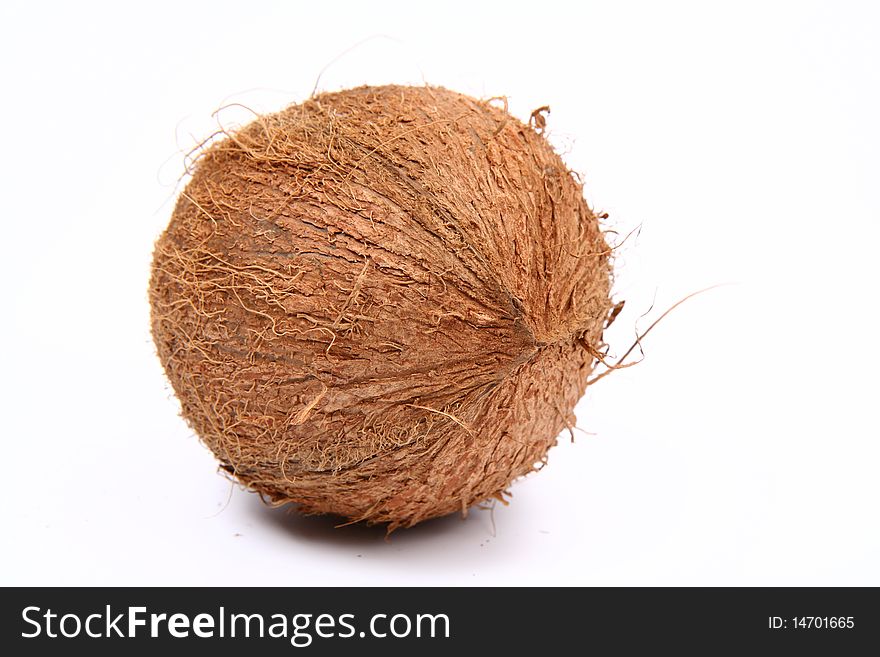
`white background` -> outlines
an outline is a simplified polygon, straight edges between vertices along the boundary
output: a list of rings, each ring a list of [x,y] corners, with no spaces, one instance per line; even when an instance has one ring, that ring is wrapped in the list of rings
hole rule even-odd
[[[2,226],[0,252],[2,366],[0,584],[573,584],[880,585],[877,309],[880,155],[880,16],[876,2],[675,3],[545,2],[524,3],[142,3],[1,3],[0,8]],[[645,342],[647,359],[592,388],[577,409],[581,429],[573,445],[563,436],[544,471],[514,485],[512,505],[431,522],[385,539],[382,531],[270,510],[217,474],[214,460],[183,423],[150,341],[146,292],[152,244],[169,218],[184,151],[215,128],[212,111],[231,102],[268,112],[308,97],[322,68],[320,90],[390,82],[441,84],[477,96],[507,95],[517,117],[548,103],[550,136],[572,168],[585,174],[587,198],[623,232],[642,226],[618,259],[617,293],[628,303],[610,336],[618,352],[662,310],[691,291],[717,283],[732,283],[691,300],[668,317]],[[225,126],[249,116],[233,107],[219,114]]]

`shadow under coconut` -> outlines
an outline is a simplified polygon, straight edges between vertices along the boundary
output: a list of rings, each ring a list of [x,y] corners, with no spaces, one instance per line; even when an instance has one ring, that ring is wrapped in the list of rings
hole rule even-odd
[[[466,520],[457,514],[425,521],[411,528],[399,529],[388,536],[385,526],[369,526],[363,523],[348,524],[345,518],[327,515],[309,516],[298,513],[295,505],[291,504],[281,507],[270,507],[260,501],[258,496],[249,496],[249,506],[256,521],[287,534],[296,539],[329,544],[339,547],[375,547],[383,544],[410,545],[422,542],[432,543],[438,538],[460,533],[479,534],[491,539],[492,529],[488,511],[472,508]],[[485,522],[476,516],[486,514]]]

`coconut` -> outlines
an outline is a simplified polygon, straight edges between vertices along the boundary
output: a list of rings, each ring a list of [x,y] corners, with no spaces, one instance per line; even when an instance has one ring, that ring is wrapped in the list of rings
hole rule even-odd
[[[545,139],[543,109],[523,124],[496,101],[482,101],[438,87],[381,86],[320,95],[225,134],[201,151],[167,228],[156,243],[149,290],[152,330],[158,353],[189,424],[237,481],[276,505],[292,502],[304,513],[333,514],[394,529],[468,508],[491,497],[501,499],[513,480],[541,467],[560,433],[575,424],[573,410],[603,349],[602,334],[612,312],[610,251],[597,218],[583,198],[582,185]]]

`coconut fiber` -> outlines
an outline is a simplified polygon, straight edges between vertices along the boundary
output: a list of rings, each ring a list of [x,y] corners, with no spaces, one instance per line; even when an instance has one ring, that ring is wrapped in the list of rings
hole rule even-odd
[[[575,423],[572,411],[603,348],[602,333],[610,317],[610,250],[577,180],[543,137],[545,118],[540,110],[524,125],[494,101],[480,101],[439,87],[383,86],[323,94],[225,134],[201,151],[167,228],[156,244],[149,290],[152,330],[159,355],[188,422],[234,478],[272,503],[294,502],[302,512],[338,514],[351,520],[387,524],[390,530],[456,511],[504,493],[514,479],[542,466],[559,433]]]

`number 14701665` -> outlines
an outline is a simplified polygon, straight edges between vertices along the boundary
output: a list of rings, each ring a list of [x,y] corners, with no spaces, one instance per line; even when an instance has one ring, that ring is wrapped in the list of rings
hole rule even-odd
[[[854,616],[798,616],[787,618],[776,616],[770,616],[768,619],[768,629],[851,629],[855,627]]]

